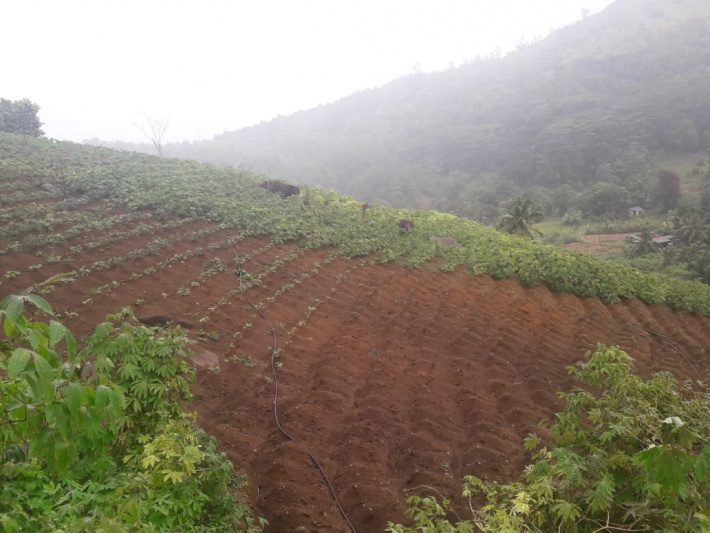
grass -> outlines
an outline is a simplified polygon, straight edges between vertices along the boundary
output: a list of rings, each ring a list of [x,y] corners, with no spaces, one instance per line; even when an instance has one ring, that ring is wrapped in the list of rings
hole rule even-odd
[[[578,232],[579,227],[565,225],[563,222],[563,217],[546,217],[541,221],[536,223],[534,226],[545,235],[549,234],[558,233],[574,234]]]
[[[548,244],[560,246],[573,242],[581,242],[585,233],[585,228],[583,225],[575,226],[564,225],[562,217],[547,217],[533,226],[543,234],[542,240]]]

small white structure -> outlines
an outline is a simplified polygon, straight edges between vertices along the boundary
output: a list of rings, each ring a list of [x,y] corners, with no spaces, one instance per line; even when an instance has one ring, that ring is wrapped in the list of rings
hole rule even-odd
[[[632,207],[628,209],[628,212],[629,216],[640,216],[645,214],[644,209],[639,206],[635,206],[637,207]]]

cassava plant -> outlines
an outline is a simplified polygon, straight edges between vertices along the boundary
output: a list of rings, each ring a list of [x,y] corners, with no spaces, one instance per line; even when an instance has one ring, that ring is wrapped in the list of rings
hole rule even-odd
[[[190,397],[188,385],[195,373],[185,362],[186,340],[180,331],[150,329],[137,323],[128,309],[107,318],[88,339],[86,348],[80,351],[71,332],[55,319],[49,303],[35,295],[8,297],[0,303],[0,319],[5,337],[0,337],[0,530],[7,532],[31,531],[42,532],[56,531],[93,532],[184,531],[219,532],[231,530],[252,533],[260,531],[247,506],[236,503],[228,488],[231,478],[231,464],[216,450],[214,442],[195,426],[195,417],[184,412],[179,401]],[[49,321],[34,320],[39,316]]]
[[[492,532],[539,532],[556,531],[566,533],[632,531],[700,533],[710,530],[710,395],[701,382],[680,384],[669,373],[657,373],[645,382],[633,373],[632,359],[619,348],[600,345],[587,361],[569,369],[571,374],[586,386],[559,395],[568,403],[548,431],[548,446],[535,434],[525,440],[525,448],[535,452],[518,482],[499,484],[470,476],[465,478],[463,495],[471,501],[476,495],[485,497],[485,504],[473,510],[471,519],[449,522],[445,508],[432,498],[411,497],[409,514],[415,521],[415,528],[391,524],[388,531],[397,533],[428,532],[434,533],[475,531]]]

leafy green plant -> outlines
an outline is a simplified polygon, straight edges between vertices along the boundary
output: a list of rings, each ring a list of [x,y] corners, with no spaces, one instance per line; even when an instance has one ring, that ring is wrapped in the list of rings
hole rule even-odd
[[[225,268],[222,262],[219,258],[215,257],[204,264],[202,273],[199,275],[202,277],[211,276],[217,273],[222,272],[226,269]]]
[[[150,428],[158,425],[161,418],[175,416],[183,413],[179,401],[191,399],[189,384],[194,378],[194,372],[185,359],[188,354],[186,350],[187,338],[181,329],[151,328],[138,324],[129,309],[122,309],[97,326],[94,334],[88,339],[86,350],[96,354],[96,368],[100,373],[108,375],[126,388],[126,417],[122,423],[129,428]]]
[[[474,531],[473,526],[484,532],[556,531],[574,533],[609,531],[658,531],[701,532],[710,530],[710,421],[710,393],[701,383],[679,385],[672,375],[660,372],[646,381],[633,374],[632,358],[618,348],[600,345],[587,361],[568,370],[585,385],[559,395],[568,403],[565,411],[558,414],[549,432],[550,447],[544,446],[541,437],[532,435],[525,440],[525,448],[536,451],[518,482],[502,485],[470,476],[465,478],[463,495],[470,499],[481,494],[487,503],[473,511],[473,518],[453,524],[447,519],[444,506],[426,498],[411,498],[409,514],[415,519],[415,529],[391,523],[388,531],[400,533],[421,532]],[[589,391],[595,388],[600,392],[596,395]]]
[[[256,361],[248,355],[232,355],[225,360],[227,361],[241,364],[248,368],[252,368],[256,366]]]
[[[188,384],[195,374],[185,362],[185,337],[178,331],[147,328],[137,323],[129,310],[123,310],[99,325],[83,350],[77,351],[76,341],[68,329],[54,319],[50,305],[37,295],[7,297],[0,305],[0,317],[6,338],[0,344],[0,523],[5,531],[189,531],[216,532],[231,530],[256,533],[265,522],[254,520],[247,506],[236,503],[229,491],[231,464],[216,450],[214,441],[196,428],[194,415],[184,414],[179,400],[189,398]],[[32,320],[37,313],[51,317],[48,323]],[[23,312],[28,306],[33,317],[28,319]]]
[[[533,202],[529,199],[525,199],[518,197],[513,201],[509,212],[502,216],[496,223],[497,228],[507,233],[522,236],[533,240],[535,234],[540,235],[540,232],[533,227],[533,223],[543,217],[544,213],[533,210]]]
[[[4,329],[9,341],[3,347],[4,356],[0,361],[0,368],[6,372],[7,379],[3,384],[0,400],[3,422],[0,426],[0,450],[12,445],[24,446],[26,457],[45,463],[52,472],[63,473],[82,457],[81,449],[85,458],[87,450],[104,446],[117,435],[119,415],[123,406],[123,396],[119,388],[105,382],[96,387],[81,384],[78,379],[80,359],[76,351],[76,342],[70,332],[57,321],[50,320],[49,324],[29,321],[21,314],[26,303],[47,314],[52,314],[49,304],[38,295],[7,297],[0,305],[0,316],[4,321]],[[62,340],[66,346],[67,357],[64,361],[57,351]],[[10,342],[16,347],[10,352]]]

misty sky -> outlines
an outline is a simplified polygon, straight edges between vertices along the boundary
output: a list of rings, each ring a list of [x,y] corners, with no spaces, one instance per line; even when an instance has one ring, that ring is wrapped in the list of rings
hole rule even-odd
[[[422,71],[440,70],[489,53],[499,46],[504,52],[513,49],[522,37],[529,40],[580,19],[583,7],[596,14],[612,0],[317,0],[4,0],[0,48],[3,58],[0,96],[14,100],[26,97],[39,104],[45,132],[50,137],[77,141],[93,137],[114,140],[145,141],[129,121],[141,119],[141,113],[172,116],[165,141],[202,139],[332,101],[362,89],[379,86],[412,71],[418,64]]]

